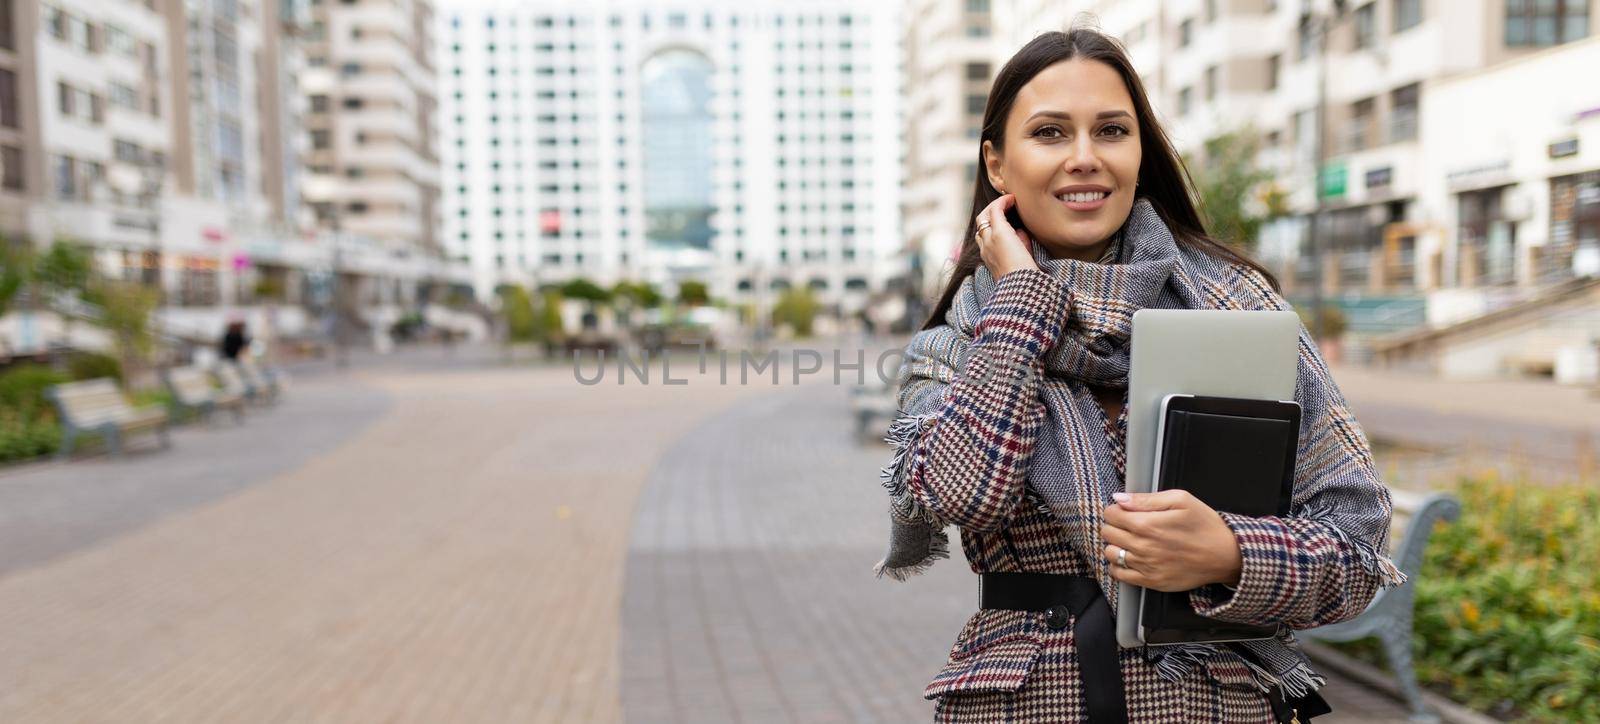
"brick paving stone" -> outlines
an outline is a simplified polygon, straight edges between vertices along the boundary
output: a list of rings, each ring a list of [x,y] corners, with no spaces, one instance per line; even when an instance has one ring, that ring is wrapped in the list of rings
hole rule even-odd
[[[755,390],[728,386],[580,386],[566,367],[457,369],[443,361],[418,372],[397,361],[363,371],[321,373],[295,387],[281,409],[251,417],[245,429],[262,443],[217,460],[186,434],[172,450],[118,463],[88,461],[0,478],[0,486],[42,487],[30,476],[66,474],[61,505],[35,504],[33,524],[47,527],[53,517],[78,527],[80,539],[0,575],[0,722],[609,722],[619,720],[618,617],[630,515],[654,459],[696,421]],[[372,389],[389,401],[381,417],[278,467],[268,463],[287,454],[273,442],[298,439],[299,410],[327,391],[323,383]],[[155,511],[115,530],[74,522],[94,517],[76,508],[96,487],[129,488],[118,503]],[[200,490],[167,501],[152,477],[134,486],[116,476],[156,463],[173,471],[208,465]],[[0,540],[19,540],[14,518],[0,524]]]
[[[908,722],[932,720],[932,705],[920,696],[976,602],[975,577],[959,554],[906,583],[875,579],[870,567],[882,554],[887,531],[886,500],[875,476],[890,454],[885,445],[860,444],[851,437],[845,388],[820,383],[763,394],[702,423],[662,456],[639,500],[628,558],[622,620],[622,700],[629,722]],[[1340,713],[1333,721],[1395,721],[1405,718],[1399,705],[1331,676],[1328,694]]]

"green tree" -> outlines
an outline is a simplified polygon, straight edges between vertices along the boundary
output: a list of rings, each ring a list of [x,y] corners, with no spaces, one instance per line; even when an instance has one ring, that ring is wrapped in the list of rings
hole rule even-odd
[[[1186,165],[1195,171],[1194,176],[1200,211],[1212,238],[1248,251],[1256,246],[1261,224],[1286,213],[1286,195],[1276,185],[1272,174],[1256,165],[1255,158],[1260,148],[1260,136],[1251,126],[1220,133],[1206,140],[1202,158],[1185,158]]]
[[[774,326],[788,323],[799,337],[808,337],[812,334],[813,324],[819,305],[811,290],[805,287],[796,287],[784,291],[774,306],[771,315]]]
[[[539,340],[538,322],[530,296],[524,288],[518,285],[504,285],[498,290],[501,302],[501,312],[507,324],[507,337],[509,342],[530,342]]]
[[[92,278],[92,258],[89,251],[83,246],[66,240],[56,240],[47,251],[36,259],[33,268],[33,278],[42,288],[46,294],[63,295],[81,295],[87,292]]]
[[[560,286],[560,291],[563,297],[568,298],[582,300],[589,302],[591,307],[598,305],[609,303],[611,299],[611,293],[587,278],[579,277],[571,280]]]
[[[537,327],[541,338],[548,342],[561,339],[565,336],[565,332],[560,309],[563,297],[559,291],[553,289],[545,291],[542,295],[542,302],[539,310]]]
[[[124,385],[129,385],[155,348],[156,336],[152,323],[152,313],[159,302],[159,290],[138,283],[113,280],[95,279],[89,283],[85,299],[100,309],[100,315],[97,323],[111,335],[123,372]]]
[[[31,276],[32,256],[27,242],[15,243],[5,236],[0,235],[0,316],[4,315],[17,295],[26,285]]]
[[[678,302],[690,306],[697,306],[709,304],[709,293],[705,283],[697,280],[686,280],[678,284]]]
[[[614,285],[611,291],[611,298],[619,300],[626,299],[638,308],[653,308],[658,307],[664,302],[664,298],[654,286],[647,282],[633,282],[626,280],[621,280]]]

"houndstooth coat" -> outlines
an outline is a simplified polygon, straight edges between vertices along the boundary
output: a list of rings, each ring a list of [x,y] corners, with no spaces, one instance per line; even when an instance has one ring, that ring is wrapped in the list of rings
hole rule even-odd
[[[1044,412],[1036,385],[1079,385],[1076,380],[1045,376],[1040,358],[1058,339],[1072,296],[1058,281],[1035,269],[1004,274],[981,313],[972,359],[1034,359],[1020,394],[1014,376],[969,373],[949,382],[915,376],[901,381],[900,409],[939,407],[938,419],[920,432],[911,449],[908,489],[929,515],[959,528],[963,550],[973,572],[1040,572],[1093,576],[1092,569],[1070,544],[1065,529],[1025,479]],[[925,689],[924,697],[935,700],[935,720],[942,722],[1059,722],[1084,720],[1085,710],[1071,623],[1058,631],[1045,626],[1043,612],[979,609],[959,632],[945,663]],[[1241,543],[1243,570],[1237,591],[1211,584],[1190,596],[1198,613],[1225,620],[1253,623],[1283,622],[1296,629],[1331,624],[1360,614],[1375,595],[1381,578],[1360,564],[1357,552],[1338,534],[1293,518],[1256,518],[1220,513]],[[1226,646],[1177,684],[1161,678],[1137,649],[1121,649],[1121,671],[1131,721],[1155,722],[1223,721],[1230,722],[1274,722],[1271,706],[1241,656]],[[1337,448],[1351,455],[1377,491],[1372,503],[1388,511],[1388,493],[1377,479],[1367,444],[1340,397],[1328,416],[1304,422],[1302,454]],[[1126,392],[1118,420],[1102,419],[1120,477],[1125,468]],[[1327,368],[1303,334],[1300,364],[1325,377]],[[1265,286],[1254,272],[1241,267],[1242,293]],[[1024,340],[1044,340],[1030,352]],[[982,334],[985,327],[1005,333]]]

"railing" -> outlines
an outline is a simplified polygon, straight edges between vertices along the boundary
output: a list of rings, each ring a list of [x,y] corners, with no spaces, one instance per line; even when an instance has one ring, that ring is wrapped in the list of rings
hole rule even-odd
[[[1392,112],[1388,128],[1388,142],[1393,143],[1417,139],[1418,125],[1418,112],[1414,109],[1397,109]]]

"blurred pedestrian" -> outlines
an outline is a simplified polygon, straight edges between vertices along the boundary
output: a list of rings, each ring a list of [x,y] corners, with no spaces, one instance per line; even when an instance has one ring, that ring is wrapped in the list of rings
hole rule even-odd
[[[229,322],[220,343],[220,353],[225,361],[237,363],[240,354],[250,344],[251,340],[246,329],[246,323],[242,320],[236,319]]]

